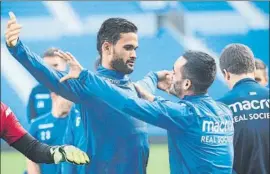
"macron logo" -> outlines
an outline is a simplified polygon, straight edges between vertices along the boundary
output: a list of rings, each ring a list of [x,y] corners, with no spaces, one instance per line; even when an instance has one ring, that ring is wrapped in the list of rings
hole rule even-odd
[[[230,105],[229,106],[230,109],[234,111],[232,112],[236,112],[244,110],[252,110],[250,109],[256,110],[260,109],[269,108],[269,99],[263,99],[261,100],[250,100],[252,101],[245,100],[241,102],[237,102]]]
[[[214,133],[230,132],[234,130],[233,123],[232,121],[219,121],[221,122],[213,121],[203,121],[202,130],[203,132]]]

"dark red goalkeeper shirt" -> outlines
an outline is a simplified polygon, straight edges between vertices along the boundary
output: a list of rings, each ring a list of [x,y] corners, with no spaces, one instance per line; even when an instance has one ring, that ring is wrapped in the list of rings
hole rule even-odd
[[[14,114],[8,106],[1,102],[1,123],[0,132],[1,138],[2,138],[9,144],[11,144],[15,142],[21,138],[21,137],[27,133],[26,131],[21,125]]]

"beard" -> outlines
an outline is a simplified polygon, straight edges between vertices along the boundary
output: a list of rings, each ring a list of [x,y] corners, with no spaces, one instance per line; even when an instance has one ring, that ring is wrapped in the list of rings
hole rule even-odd
[[[125,74],[131,74],[133,72],[134,68],[134,66],[129,66],[128,64],[129,60],[125,61],[124,58],[120,58],[122,57],[114,53],[114,56],[112,61],[111,62],[111,67],[117,71],[118,71]]]
[[[170,90],[169,89],[170,94],[172,94],[177,97],[182,98],[183,98],[184,92],[185,91],[181,88],[183,81],[181,80],[182,81],[177,81],[171,85]]]

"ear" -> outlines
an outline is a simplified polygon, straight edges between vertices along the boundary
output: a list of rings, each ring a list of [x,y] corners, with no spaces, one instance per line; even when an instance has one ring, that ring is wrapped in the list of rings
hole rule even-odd
[[[189,79],[185,79],[184,82],[183,90],[184,89],[185,90],[189,90],[191,87],[192,83]]]
[[[226,71],[228,70],[224,69],[223,68],[223,73],[224,77],[226,80],[230,80],[231,76],[230,78],[230,73]]]
[[[106,41],[102,44],[102,51],[106,53],[107,55],[111,55],[112,53],[112,44]]]

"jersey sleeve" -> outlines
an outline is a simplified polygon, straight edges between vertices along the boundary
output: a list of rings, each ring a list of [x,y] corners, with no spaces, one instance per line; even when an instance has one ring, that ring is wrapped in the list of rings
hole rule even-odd
[[[122,89],[114,85],[107,82],[103,79],[97,76],[93,73],[91,71],[83,70],[80,75],[79,79],[83,85],[83,86],[87,87],[87,91],[84,96],[87,97],[89,96],[92,97],[94,96],[96,101],[102,101],[106,103],[115,109],[121,112],[125,115],[127,114],[143,121],[168,130],[183,130],[190,126],[189,125],[193,123],[193,117],[189,117],[189,106],[183,103],[184,104],[175,103],[168,101],[160,100],[158,97],[154,102],[150,102],[137,97],[131,97]]]
[[[17,46],[11,47],[7,46],[8,49],[11,55],[30,72],[32,76],[36,78],[41,84],[45,86],[49,89],[54,92],[75,103],[81,103],[85,101],[83,99],[83,95],[80,95],[81,92],[83,87],[80,85],[76,79],[71,79],[66,81],[62,83],[59,80],[68,73],[64,72],[57,71],[45,63],[42,58],[33,52],[19,40],[18,41],[16,45]]]
[[[1,136],[8,144],[12,144],[13,143],[19,139],[27,133],[26,131],[21,125],[17,119],[15,115],[10,108],[1,103],[1,121],[3,121],[2,125],[3,127],[1,130]]]
[[[156,73],[152,72],[151,72],[147,74],[143,79],[136,82],[138,84],[146,90],[152,94],[155,94],[157,87],[158,81],[158,77]]]

